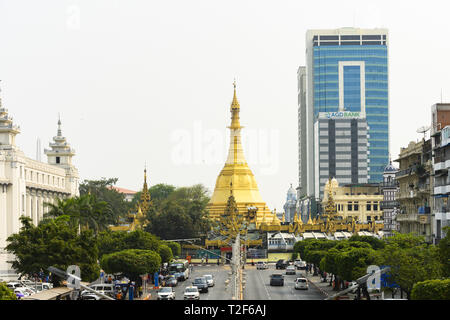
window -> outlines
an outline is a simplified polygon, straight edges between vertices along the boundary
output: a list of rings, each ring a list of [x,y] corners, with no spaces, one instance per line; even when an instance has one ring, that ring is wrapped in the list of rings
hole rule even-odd
[[[350,211],[352,211],[352,202],[348,202],[348,206],[347,210]]]
[[[374,203],[373,205],[373,209],[374,211],[378,211],[378,203]]]
[[[366,207],[366,211],[371,211],[371,202],[367,202]]]
[[[359,204],[360,203],[356,202],[354,204],[354,211],[359,211]]]
[[[56,163],[59,164],[60,164],[60,157],[56,157]]]

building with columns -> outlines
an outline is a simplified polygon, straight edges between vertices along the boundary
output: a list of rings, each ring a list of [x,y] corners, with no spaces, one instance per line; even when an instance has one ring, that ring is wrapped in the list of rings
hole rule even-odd
[[[57,199],[79,196],[79,178],[78,171],[72,163],[72,157],[76,154],[62,135],[60,119],[58,123],[57,134],[49,145],[50,149],[44,149],[48,159],[48,163],[37,161],[27,157],[15,143],[15,136],[21,132],[20,127],[15,124],[9,114],[7,109],[2,106],[0,101],[0,279],[6,281],[17,278],[17,274],[7,262],[13,259],[12,255],[6,252],[7,239],[11,234],[18,233],[21,227],[20,216],[30,217],[36,226],[43,218],[43,215],[49,210],[45,203],[56,203]]]

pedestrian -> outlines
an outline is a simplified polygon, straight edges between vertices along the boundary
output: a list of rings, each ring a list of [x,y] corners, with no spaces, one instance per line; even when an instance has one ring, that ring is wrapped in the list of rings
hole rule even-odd
[[[208,255],[206,258],[206,264],[208,264]]]
[[[123,290],[119,289],[117,293],[116,298],[117,300],[121,300],[122,298],[122,292],[121,291]]]
[[[217,260],[217,264],[219,267],[220,264],[219,257]]]

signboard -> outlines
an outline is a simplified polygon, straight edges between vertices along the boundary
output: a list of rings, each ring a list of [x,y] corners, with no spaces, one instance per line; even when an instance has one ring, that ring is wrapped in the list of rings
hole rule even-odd
[[[354,119],[363,118],[363,117],[361,113],[362,112],[339,111],[337,112],[320,112],[319,114],[319,118],[322,119]]]

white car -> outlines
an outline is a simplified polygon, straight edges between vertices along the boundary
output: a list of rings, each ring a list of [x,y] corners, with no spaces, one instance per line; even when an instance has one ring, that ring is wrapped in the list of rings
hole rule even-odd
[[[172,287],[163,287],[158,291],[158,295],[157,299],[160,300],[175,300],[175,293]]]
[[[10,289],[15,290],[13,289],[24,287],[22,283],[16,282],[9,282],[8,284],[7,282],[7,287]]]
[[[306,269],[306,262],[299,259],[298,259],[294,261],[294,266],[298,269]]]
[[[188,286],[190,287],[186,287],[184,294],[184,300],[199,300],[200,298],[200,294],[198,288],[194,286]]]
[[[287,276],[289,274],[295,275],[296,274],[296,270],[294,266],[289,266],[286,268],[286,272]]]
[[[257,270],[262,269],[267,269],[268,267],[267,263],[262,261],[258,262],[257,261],[256,268]]]
[[[212,275],[205,275],[202,277],[205,277],[207,281],[207,283],[209,287],[213,287],[214,285],[214,280]]]
[[[308,290],[309,286],[308,285],[308,280],[305,278],[297,278],[295,281],[295,289],[301,289]]]

